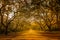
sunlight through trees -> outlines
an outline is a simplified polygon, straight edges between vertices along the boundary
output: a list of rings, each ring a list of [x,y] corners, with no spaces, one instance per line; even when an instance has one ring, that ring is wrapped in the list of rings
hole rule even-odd
[[[60,1],[58,0],[28,0],[30,1],[26,0],[0,0],[0,32],[3,33],[7,34],[9,32],[16,31],[14,32],[28,30],[30,27],[32,29],[42,31],[40,30],[45,31],[60,31],[60,2],[59,4]]]

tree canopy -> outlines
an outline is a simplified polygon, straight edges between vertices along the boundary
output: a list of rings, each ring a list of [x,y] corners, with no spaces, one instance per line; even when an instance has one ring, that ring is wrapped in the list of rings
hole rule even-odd
[[[46,30],[50,31],[54,31],[55,29],[55,31],[60,29],[60,24],[59,26],[60,22],[60,0],[0,0],[0,31],[5,32],[6,35],[8,32],[9,31],[17,31],[21,30],[19,31],[27,30],[31,28],[31,29],[40,30],[46,31]]]

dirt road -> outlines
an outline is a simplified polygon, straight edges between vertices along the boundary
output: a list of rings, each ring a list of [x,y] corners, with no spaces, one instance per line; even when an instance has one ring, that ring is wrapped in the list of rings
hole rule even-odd
[[[30,30],[23,32],[22,34],[18,33],[19,35],[15,37],[9,38],[10,37],[4,38],[0,38],[0,40],[60,40],[60,36],[58,32],[58,34],[56,33],[50,34],[52,33],[45,33],[34,30],[30,29]]]

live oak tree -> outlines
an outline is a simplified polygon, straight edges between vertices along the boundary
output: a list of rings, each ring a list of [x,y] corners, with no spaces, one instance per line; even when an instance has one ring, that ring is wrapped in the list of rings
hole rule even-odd
[[[40,31],[41,29],[45,31],[46,30],[50,30],[48,31],[53,30],[53,28],[57,27],[58,28],[57,31],[60,27],[59,23],[60,25],[60,2],[59,4],[60,1],[58,0],[28,0],[30,1],[26,0],[0,0],[0,29],[2,29],[3,28],[6,35],[8,32],[8,30],[9,28],[13,30],[14,28],[14,30],[19,29],[20,29],[24,30],[25,28],[29,29],[30,28],[37,28],[38,29],[39,28]],[[37,25],[38,27],[36,27]],[[55,29],[54,28],[54,30],[55,30]]]

